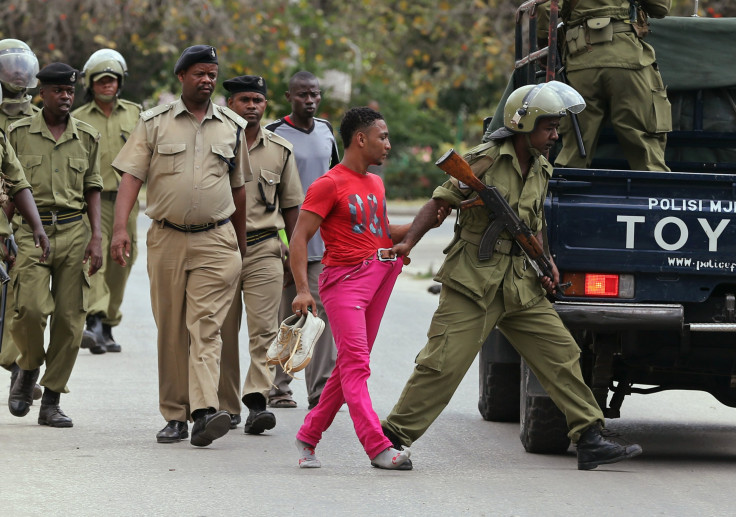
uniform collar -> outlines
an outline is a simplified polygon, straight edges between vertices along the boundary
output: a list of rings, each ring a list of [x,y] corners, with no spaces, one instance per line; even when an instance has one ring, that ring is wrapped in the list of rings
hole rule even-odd
[[[178,117],[181,113],[187,113],[191,114],[184,103],[180,96],[174,103],[172,108],[174,117]],[[214,104],[211,99],[207,108],[207,110],[203,120],[212,118],[216,118],[221,121],[223,120],[222,116],[219,111],[214,109]]]
[[[62,134],[58,141],[52,135],[43,117],[43,112],[42,110],[31,117],[31,123],[29,128],[29,132],[34,133],[39,133],[43,136],[49,138],[57,144],[60,144],[73,138],[79,139],[76,123],[74,118],[70,116],[69,117],[66,128]]]
[[[88,103],[90,106],[90,111],[94,110],[104,115],[105,115],[104,111],[102,109],[97,103],[94,99]],[[116,99],[112,102],[114,102],[113,111],[114,111],[121,107],[121,106],[117,99]]]
[[[265,147],[268,143],[268,139],[263,129],[259,123],[259,129],[253,144],[249,149],[249,152],[257,148],[262,145]]]
[[[512,160],[513,166],[519,175],[521,175],[521,170],[513,144],[512,138],[505,138],[499,146],[499,155],[507,155]],[[553,168],[549,161],[545,157],[541,156],[532,163],[527,178],[542,171],[548,178],[552,176],[553,172]]]

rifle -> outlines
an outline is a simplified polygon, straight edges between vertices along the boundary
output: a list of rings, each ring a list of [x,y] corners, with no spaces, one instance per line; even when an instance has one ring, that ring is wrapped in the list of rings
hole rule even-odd
[[[487,210],[492,217],[492,221],[484,233],[479,246],[478,256],[479,260],[487,260],[492,257],[495,245],[500,235],[504,230],[508,231],[540,277],[547,277],[554,281],[553,267],[550,261],[544,254],[543,248],[530,229],[518,216],[495,187],[486,185],[477,178],[467,162],[451,148],[435,164],[446,173],[460,181],[476,192]],[[554,288],[562,293],[568,285],[555,284]],[[466,206],[477,205],[477,198],[463,202]]]

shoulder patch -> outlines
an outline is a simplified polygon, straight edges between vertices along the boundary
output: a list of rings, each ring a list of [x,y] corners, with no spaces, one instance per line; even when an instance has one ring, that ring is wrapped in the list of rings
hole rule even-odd
[[[224,106],[216,105],[214,107],[221,113],[226,116],[242,128],[245,129],[247,125],[247,121],[229,108]]]
[[[142,112],[139,117],[145,121],[147,121],[170,110],[172,108],[172,104],[171,103],[165,104],[157,106]]]
[[[19,120],[17,120],[10,124],[7,128],[7,133],[10,133],[15,129],[19,127],[25,126],[29,126],[31,123],[31,117],[26,117]]]
[[[136,109],[140,112],[142,112],[143,111],[143,107],[139,104],[125,99],[119,98],[118,99],[119,103],[127,108],[131,108]]]

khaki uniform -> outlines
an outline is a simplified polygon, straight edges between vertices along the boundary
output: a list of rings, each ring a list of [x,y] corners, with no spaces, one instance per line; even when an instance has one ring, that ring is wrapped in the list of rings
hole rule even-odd
[[[556,166],[589,168],[594,156],[601,128],[606,120],[610,121],[630,167],[635,170],[649,170],[670,171],[665,162],[666,135],[672,128],[671,109],[661,77],[656,67],[654,49],[637,35],[629,22],[629,0],[577,0],[566,24],[564,60],[569,84],[581,94],[587,103],[586,109],[577,115],[587,156],[580,158],[571,122],[567,116],[561,123],[560,132],[563,136],[563,147],[556,161]],[[669,12],[671,0],[641,0],[642,6],[651,16],[661,18]],[[564,4],[560,1],[560,12],[565,13]]]
[[[224,223],[235,211],[231,189],[243,186],[252,177],[244,135],[245,120],[228,109],[211,103],[201,124],[180,100],[142,112],[140,120],[124,147],[112,163],[119,173],[128,173],[147,184],[147,215],[154,220],[147,237],[148,259],[152,309],[158,330],[158,353],[160,410],[165,420],[187,421],[193,411],[210,407],[220,409],[217,391],[220,373],[221,339],[220,330],[234,297],[241,268],[241,260],[235,231],[231,222]],[[166,225],[201,225],[210,223],[222,223],[206,231],[181,231]]]
[[[247,207],[248,249],[243,261],[240,282],[243,297],[236,295],[222,329],[223,349],[220,385],[220,399],[222,408],[233,414],[240,414],[240,375],[238,351],[239,347],[238,334],[240,327],[243,304],[246,310],[249,339],[250,365],[242,391],[243,396],[259,392],[267,400],[273,377],[266,360],[266,351],[279,330],[278,311],[281,299],[284,272],[278,230],[284,229],[284,221],[279,209],[295,207],[303,202],[304,196],[291,145],[287,140],[261,127],[249,153],[255,187],[247,189]]]
[[[14,306],[14,293],[11,281],[6,286],[6,307],[3,331],[2,332],[2,349],[0,352],[0,364],[3,368],[8,369],[14,364],[19,353],[10,333],[10,328],[12,321]],[[31,96],[25,94],[23,102],[10,104],[5,101],[0,107],[0,127],[3,132],[7,131],[8,126],[13,122],[34,114],[40,112],[40,109],[31,103]],[[5,239],[12,234],[11,225],[3,211],[0,215],[0,239]],[[6,173],[3,168],[3,173]]]
[[[85,191],[102,188],[102,180],[99,173],[99,132],[88,124],[70,117],[66,129],[57,141],[50,132],[41,112],[13,123],[8,127],[8,139],[15,150],[33,191],[35,202],[49,240],[51,251],[45,263],[37,261],[42,251],[36,248],[30,226],[22,221],[16,233],[18,256],[12,272],[12,280],[15,293],[14,312],[11,333],[20,353],[17,363],[23,370],[32,370],[46,363],[45,373],[39,384],[62,394],[68,392],[67,383],[76,360],[86,315],[89,286],[86,265],[82,263],[91,234],[79,213],[86,210]],[[48,318],[52,315],[48,350],[44,351],[44,332]],[[44,221],[52,217],[52,211],[57,222]]]
[[[478,243],[489,222],[487,212],[480,207],[460,213],[459,234],[447,250],[447,256],[435,279],[443,284],[438,307],[430,325],[427,344],[416,357],[416,366],[398,401],[383,425],[398,437],[404,445],[410,445],[423,434],[446,406],[492,329],[497,326],[528,364],[554,402],[566,416],[571,438],[576,441],[581,431],[597,421],[603,421],[603,416],[591,391],[583,381],[579,364],[579,348],[548,300],[536,274],[524,256],[496,251],[490,260],[480,262],[478,258]],[[542,230],[543,204],[552,167],[543,157],[535,161],[525,180],[522,176],[511,138],[500,142],[491,142],[471,150],[466,158],[472,164],[490,156],[494,163],[478,176],[484,183],[495,186],[535,234]],[[446,200],[455,208],[473,193],[470,189],[459,189],[451,180],[434,191],[434,198]],[[511,239],[505,231],[500,238]]]
[[[100,131],[101,135],[100,146],[100,171],[103,181],[103,191],[101,195],[101,224],[103,259],[103,264],[96,274],[91,277],[91,287],[88,314],[93,315],[97,314],[102,316],[102,322],[113,327],[119,325],[122,316],[120,309],[126,284],[133,264],[137,256],[137,218],[139,207],[137,200],[132,210],[128,221],[127,230],[131,240],[131,255],[126,261],[128,266],[122,267],[113,260],[110,254],[110,247],[114,217],[114,209],[120,178],[112,167],[112,162],[122,148],[137,123],[141,110],[139,105],[123,99],[118,99],[109,118],[93,100],[73,112],[73,116],[88,123]]]

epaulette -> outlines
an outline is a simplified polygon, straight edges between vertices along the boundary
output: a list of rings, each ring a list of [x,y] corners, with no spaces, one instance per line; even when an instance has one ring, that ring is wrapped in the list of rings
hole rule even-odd
[[[289,152],[293,152],[293,144],[283,137],[269,130],[262,128],[264,134],[268,140],[274,143],[282,146],[286,148]]]
[[[102,137],[99,131],[91,125],[79,119],[74,119],[77,129],[90,134],[94,138],[96,142]]]
[[[243,129],[245,129],[247,125],[247,121],[229,108],[224,106],[214,105],[214,109],[217,109],[222,114],[226,116],[238,125]]]
[[[148,121],[154,117],[164,113],[168,111],[173,107],[173,103],[168,103],[170,104],[165,104],[154,107],[145,111],[141,112],[140,116],[144,121]]]
[[[132,101],[126,100],[127,99],[118,98],[118,102],[123,105],[127,107],[132,107],[137,108],[139,112],[143,112],[143,107],[139,104]]]
[[[31,117],[27,117],[17,120],[10,124],[7,128],[7,132],[8,134],[18,127],[27,126],[31,124]]]

